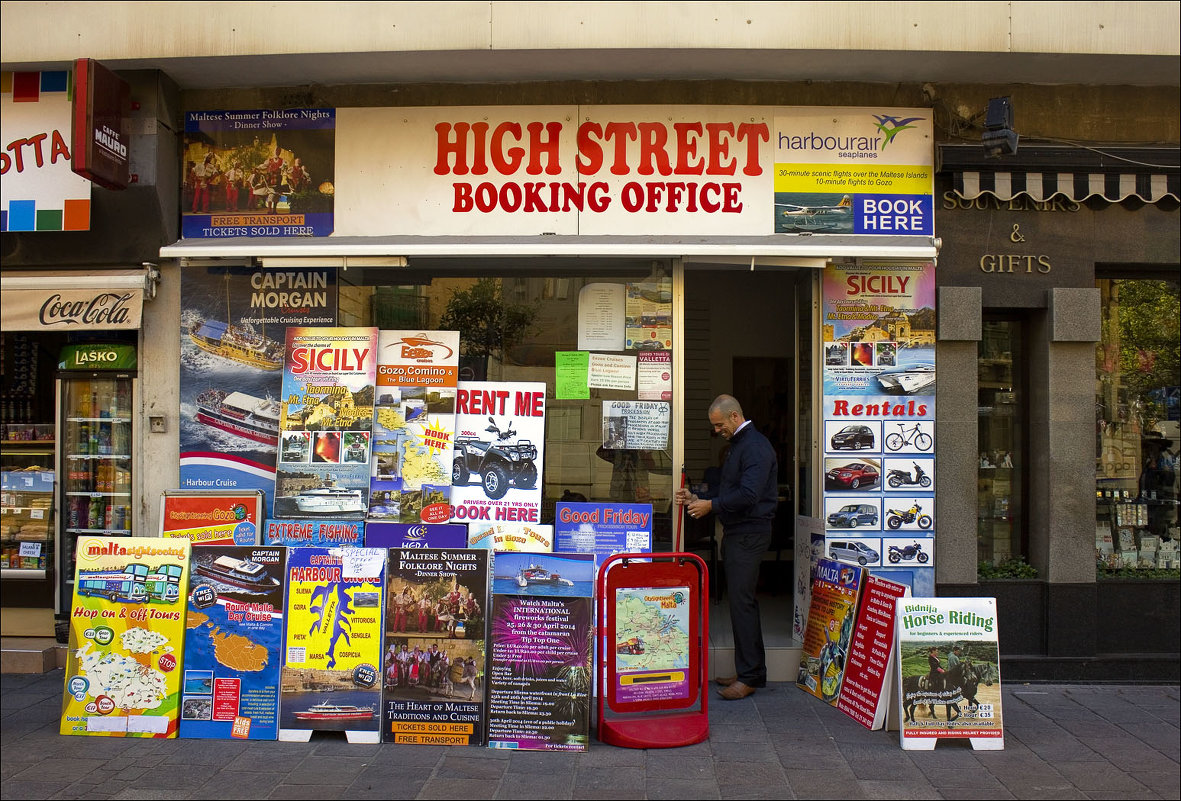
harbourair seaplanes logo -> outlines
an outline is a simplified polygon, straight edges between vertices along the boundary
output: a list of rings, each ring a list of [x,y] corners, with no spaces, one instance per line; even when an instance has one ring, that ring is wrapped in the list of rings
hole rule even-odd
[[[900,132],[916,127],[912,123],[924,119],[920,117],[913,117],[900,119],[890,115],[870,115],[877,120],[876,127],[885,137],[880,149],[884,150]]]
[[[442,359],[449,359],[454,352],[452,348],[444,343],[432,339],[423,334],[416,336],[408,336],[390,344],[391,347],[401,346],[401,359],[431,359],[436,357],[436,349],[446,349],[446,354],[436,358]]]

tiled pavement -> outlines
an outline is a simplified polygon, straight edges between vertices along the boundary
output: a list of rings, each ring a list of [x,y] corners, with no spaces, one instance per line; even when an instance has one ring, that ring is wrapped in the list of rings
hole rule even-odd
[[[1004,688],[1003,705],[1006,735],[1004,751],[975,752],[965,743],[945,742],[930,752],[901,751],[896,732],[870,732],[790,684],[775,684],[740,702],[710,701],[711,736],[707,742],[680,749],[635,750],[615,748],[593,740],[587,753],[571,754],[397,745],[349,745],[341,735],[315,734],[309,743],[123,739],[61,736],[57,733],[63,674],[60,669],[43,675],[3,675],[0,695],[0,798],[172,799],[263,798],[354,799],[496,799],[901,798],[1148,799],[1181,797],[1178,686],[1017,685]]]

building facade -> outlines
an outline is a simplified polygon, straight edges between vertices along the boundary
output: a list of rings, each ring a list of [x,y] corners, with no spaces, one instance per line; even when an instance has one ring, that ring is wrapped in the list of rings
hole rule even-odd
[[[1178,3],[1071,5],[1037,3],[637,4],[492,3],[296,5],[291,7],[4,3],[5,73],[68,70],[75,58],[97,58],[131,84],[131,171],[139,180],[123,191],[93,188],[90,231],[3,231],[5,295],[32,286],[32,270],[73,278],[153,263],[160,277],[133,338],[139,352],[133,533],[157,530],[160,493],[185,481],[185,432],[193,417],[182,338],[194,300],[216,276],[331,268],[337,279],[336,323],[427,330],[458,319],[471,377],[554,382],[554,354],[580,349],[578,294],[588,286],[653,284],[669,291],[636,327],[668,332],[671,417],[667,449],[604,453],[597,402],[640,400],[636,391],[596,394],[593,403],[554,403],[547,424],[544,498],[550,505],[564,494],[652,502],[663,548],[685,545],[669,502],[682,467],[698,481],[720,454],[701,422],[712,395],[732,389],[779,448],[781,504],[775,564],[829,513],[825,471],[846,459],[829,449],[824,364],[843,334],[823,318],[828,269],[935,265],[933,317],[888,312],[847,339],[930,350],[938,362],[931,460],[933,516],[933,592],[1000,598],[1002,657],[1012,678],[1177,678],[1179,647],[1170,617],[1176,609],[1177,473],[1176,337],[1156,341],[1117,322],[1178,302]],[[918,110],[930,125],[931,229],[840,233],[841,194],[790,208],[796,227],[752,232],[725,186],[772,164],[751,157],[760,121],[808,114],[836,116],[848,109]],[[332,235],[253,224],[252,217],[296,212],[257,194],[230,157],[209,189],[196,167],[206,153],[278,146],[289,170],[301,153],[319,195],[333,197]],[[622,176],[613,196],[636,212],[604,223],[570,166],[547,163],[548,122],[632,125],[636,137],[620,150],[599,133],[604,174]],[[331,180],[314,160],[315,134],[263,125],[265,141],[206,138],[195,115],[257,111],[334,112]],[[524,309],[529,325],[510,337],[502,317],[482,348],[455,300],[489,278],[499,307]],[[701,198],[657,180],[665,152],[669,175],[712,155],[734,170]],[[1017,152],[984,158],[991,99],[1009,97]],[[428,212],[398,188],[433,191],[405,166],[424,162],[453,189]],[[498,157],[523,174],[517,191],[477,179]],[[717,204],[706,222],[665,213],[676,202]],[[499,121],[525,152],[489,149]],[[215,215],[242,218],[215,236],[200,230]],[[667,144],[697,125],[701,150]],[[894,496],[879,485],[876,503],[883,519]],[[799,567],[788,566],[769,581],[798,582]],[[41,405],[22,422],[49,422],[52,410]],[[29,330],[4,336],[41,336],[48,353],[62,343]],[[1133,578],[1151,553],[1153,579]],[[894,467],[879,444],[875,468]],[[877,523],[879,551],[889,533]],[[878,420],[881,440],[894,422]]]

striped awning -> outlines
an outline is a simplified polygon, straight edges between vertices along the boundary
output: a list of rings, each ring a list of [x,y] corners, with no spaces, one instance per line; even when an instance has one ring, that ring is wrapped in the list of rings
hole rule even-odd
[[[1079,203],[1096,197],[1115,203],[1134,197],[1146,203],[1155,203],[1166,197],[1181,201],[1181,151],[1177,148],[1106,148],[1101,152],[1078,148],[1046,147],[1023,147],[1012,157],[987,160],[979,146],[943,145],[940,149],[942,172],[951,173],[954,192],[964,199],[972,200],[988,193],[1005,202],[1023,194],[1040,203],[1060,195]]]

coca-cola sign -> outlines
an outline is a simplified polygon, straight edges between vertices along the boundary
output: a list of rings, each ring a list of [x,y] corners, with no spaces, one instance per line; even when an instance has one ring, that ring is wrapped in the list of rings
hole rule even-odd
[[[120,289],[113,291],[89,289],[11,289],[6,287],[3,293],[3,331],[52,330],[78,331],[83,330],[135,330],[141,326],[143,293],[140,289]]]

